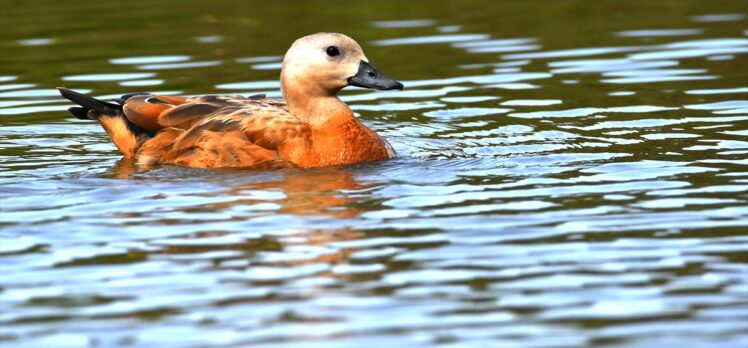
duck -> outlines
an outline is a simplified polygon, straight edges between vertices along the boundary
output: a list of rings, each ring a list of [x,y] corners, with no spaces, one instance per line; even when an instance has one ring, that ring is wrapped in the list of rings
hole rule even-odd
[[[103,101],[64,87],[57,88],[61,95],[78,105],[67,110],[76,118],[97,121],[126,160],[134,161],[138,166],[171,165],[199,168],[310,168],[380,161],[392,158],[396,153],[387,141],[361,122],[337,94],[345,87],[352,86],[380,90],[403,90],[403,84],[382,74],[369,60],[358,43],[345,34],[323,32],[296,39],[284,55],[280,75],[280,81],[283,99],[268,98],[264,95],[214,95],[180,96],[145,93],[130,93],[111,100]]]

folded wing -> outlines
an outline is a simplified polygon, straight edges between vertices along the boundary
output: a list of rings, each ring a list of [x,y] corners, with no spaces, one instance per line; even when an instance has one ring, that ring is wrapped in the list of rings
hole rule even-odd
[[[281,167],[294,166],[290,159],[304,155],[304,150],[311,147],[311,132],[308,126],[287,111],[284,103],[278,100],[257,97],[225,96],[203,96],[191,98],[152,95],[138,95],[127,99],[123,109],[129,121],[146,129],[158,131],[155,137],[143,144],[139,152],[139,161],[144,164],[169,163],[193,167]]]

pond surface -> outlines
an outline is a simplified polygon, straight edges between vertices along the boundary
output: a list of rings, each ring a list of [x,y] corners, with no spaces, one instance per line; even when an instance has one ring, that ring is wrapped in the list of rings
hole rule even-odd
[[[5,1],[0,12],[0,221],[0,343],[4,347],[529,347],[614,346],[745,347],[748,342],[748,6],[745,1],[464,1],[453,3],[382,1],[361,3],[213,1]],[[277,79],[281,57],[294,38],[320,31],[344,32],[359,40],[374,65],[407,85],[404,92],[345,91],[342,95],[365,123],[388,139],[399,155],[386,162],[303,171],[200,170],[168,166],[144,172],[123,161],[98,124],[71,119],[53,87],[64,86],[103,97],[138,91],[180,94],[227,93],[279,95]]]

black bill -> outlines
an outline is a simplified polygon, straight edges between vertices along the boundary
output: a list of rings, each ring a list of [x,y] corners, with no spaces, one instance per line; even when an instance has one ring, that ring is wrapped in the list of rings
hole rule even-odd
[[[402,90],[404,86],[402,83],[387,77],[379,72],[374,66],[367,62],[361,61],[357,74],[348,78],[349,85],[367,88],[372,88],[380,90]]]

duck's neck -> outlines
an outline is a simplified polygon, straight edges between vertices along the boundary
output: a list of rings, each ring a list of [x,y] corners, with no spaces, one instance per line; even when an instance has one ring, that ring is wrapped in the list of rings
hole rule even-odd
[[[312,128],[323,127],[331,123],[344,122],[355,118],[350,108],[338,98],[335,94],[321,93],[318,91],[290,91],[284,90],[284,96],[290,113],[311,125]]]
[[[291,105],[289,102],[289,111],[312,126],[313,128],[329,126],[329,124],[355,119],[351,109],[336,96],[330,96],[321,98],[309,98],[303,106]]]

